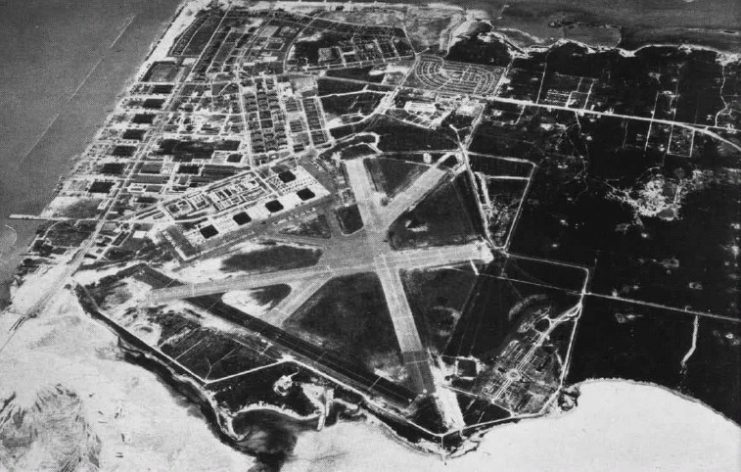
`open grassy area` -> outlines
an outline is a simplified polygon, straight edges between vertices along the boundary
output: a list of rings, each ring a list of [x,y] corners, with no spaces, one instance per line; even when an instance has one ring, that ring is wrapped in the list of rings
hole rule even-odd
[[[372,113],[379,104],[381,100],[385,95],[381,93],[369,92],[359,92],[361,93],[324,96],[321,100],[324,111],[329,114],[336,115],[342,115],[356,113],[366,116]]]
[[[283,284],[278,284],[255,289],[252,291],[252,295],[258,304],[263,305],[268,305],[270,309],[274,307],[281,301],[288,296],[291,290],[290,286]]]
[[[464,200],[465,196],[462,186],[466,183],[460,178],[453,183],[447,182],[442,184],[411,210],[405,213],[391,225],[389,232],[389,239],[392,246],[396,249],[464,243],[475,239],[478,235],[474,221],[476,215],[472,215],[468,204]]]
[[[357,205],[353,205],[346,207],[341,207],[335,210],[341,229],[344,234],[350,234],[360,230],[363,226],[363,222]]]
[[[246,271],[251,272],[261,272],[291,269],[315,265],[321,255],[321,250],[315,249],[274,244],[255,251],[234,254],[224,259],[222,266],[222,270],[226,272]]]
[[[441,353],[444,349],[458,322],[465,304],[476,282],[476,275],[470,266],[429,270],[422,270],[406,271],[402,273],[402,281],[415,319],[415,323],[426,346]]]
[[[552,319],[578,304],[580,297],[575,293],[525,282],[505,279],[499,276],[502,270],[500,261],[494,261],[481,271],[472,290],[461,317],[451,336],[445,349],[445,354],[451,356],[474,356],[481,360],[490,359],[517,325],[528,316],[539,311],[543,313],[548,312]]]
[[[210,380],[216,379],[265,365],[271,360],[263,357],[260,353],[262,346],[255,340],[242,339],[236,340],[215,330],[204,328],[190,329],[184,328],[182,332],[187,334],[170,337],[159,347],[162,351],[201,377]]]
[[[379,280],[375,274],[366,273],[332,279],[310,298],[308,302],[287,320],[284,325],[285,330],[355,363],[371,369],[392,370],[400,366],[400,353],[392,323]]]
[[[281,233],[290,235],[314,237],[327,239],[331,237],[331,233],[329,224],[326,215],[322,214],[318,214],[297,222],[295,224],[282,229]]]
[[[367,158],[363,161],[371,175],[376,189],[384,192],[387,196],[392,197],[407,188],[427,167],[422,165],[407,161],[387,158]]]

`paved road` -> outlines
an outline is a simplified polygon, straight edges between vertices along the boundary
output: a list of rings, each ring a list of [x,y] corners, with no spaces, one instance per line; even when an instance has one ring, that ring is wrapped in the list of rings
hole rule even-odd
[[[326,283],[333,277],[328,273],[317,273],[311,278],[303,280],[297,283],[293,284],[292,291],[287,297],[277,304],[274,308],[270,309],[262,319],[275,326],[281,327],[285,321],[303,305]]]
[[[412,380],[416,393],[431,394],[435,392],[435,386],[429,362],[418,362],[419,354],[427,352],[420,338],[399,274],[399,265],[389,262],[388,257],[393,251],[384,238],[388,228],[387,220],[392,220],[393,214],[387,213],[388,209],[380,206],[381,196],[374,191],[370,177],[361,160],[357,159],[345,162],[348,178],[355,195],[367,235],[366,243],[373,257],[373,267],[380,280],[405,366]],[[426,189],[431,179],[428,177],[421,185],[414,185],[395,197],[403,201],[412,200]],[[406,262],[407,258],[397,256],[397,262]],[[400,207],[393,207],[393,211],[399,211]],[[412,358],[415,362],[407,362]],[[416,353],[410,357],[409,353]]]
[[[472,261],[489,261],[492,255],[483,243],[394,251],[385,239],[388,226],[405,211],[423,198],[451,172],[431,167],[386,207],[381,205],[382,195],[374,190],[371,180],[361,159],[345,161],[350,184],[353,188],[364,226],[363,232],[347,237],[334,236],[330,240],[320,242],[324,252],[316,265],[310,267],[259,274],[242,275],[224,280],[161,288],[150,292],[144,303],[162,303],[170,300],[216,294],[232,290],[241,290],[285,283],[294,285],[295,290],[264,318],[273,326],[279,326],[331,278],[372,271],[379,277],[405,366],[411,378],[416,392],[430,394],[435,392],[435,383],[431,372],[429,355],[420,337],[401,279],[400,271],[450,265]],[[290,240],[290,235],[281,235],[282,239]]]
[[[421,269],[454,264],[471,261],[480,261],[487,262],[491,260],[492,256],[486,245],[481,243],[470,243],[466,245],[433,247],[389,252],[383,253],[390,266],[397,270]]]
[[[178,299],[194,297],[225,292],[233,290],[243,290],[281,284],[286,284],[306,279],[314,278],[329,272],[315,267],[310,267],[262,274],[252,274],[234,277],[226,279],[193,284],[181,285],[151,290],[143,301],[144,304],[156,304]]]
[[[418,178],[414,181],[412,185],[403,192],[399,193],[383,210],[380,223],[382,228],[386,229],[406,211],[420,201],[426,195],[434,189],[445,177],[452,175],[448,172],[436,167],[431,167]]]
[[[326,259],[320,259],[318,264],[310,267],[257,274],[248,274],[220,280],[180,285],[152,290],[142,302],[144,304],[156,304],[178,299],[221,293],[232,290],[243,290],[312,279],[322,279],[373,271],[377,268],[373,259],[362,257],[352,257],[352,253],[335,254]],[[470,261],[486,261],[491,257],[484,246],[476,244],[469,244],[460,246],[447,246],[382,253],[388,266],[397,272],[400,270],[421,269]],[[290,294],[288,298],[292,298],[296,294]]]
[[[380,214],[381,203],[381,195],[374,190],[373,185],[368,175],[362,159],[344,161],[350,185],[352,188],[364,225],[365,232],[372,234],[385,233],[385,229],[382,223],[382,218]]]

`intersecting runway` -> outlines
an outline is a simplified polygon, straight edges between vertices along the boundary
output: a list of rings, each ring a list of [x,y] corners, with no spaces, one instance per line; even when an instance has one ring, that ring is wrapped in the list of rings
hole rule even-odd
[[[375,273],[379,278],[405,367],[418,394],[432,394],[436,389],[430,366],[430,357],[420,337],[401,279],[401,271],[488,260],[492,257],[485,243],[470,243],[462,245],[420,248],[394,251],[385,239],[389,226],[406,211],[413,207],[447,178],[454,178],[453,172],[432,165],[404,191],[400,193],[385,206],[381,205],[384,195],[374,189],[370,176],[361,159],[345,161],[347,174],[364,224],[363,231],[348,237],[336,237],[320,243],[323,252],[317,264],[309,267],[256,274],[247,274],[221,280],[166,287],[151,291],[143,302],[147,304],[163,303],[172,300],[262,287],[279,284],[292,284],[294,290],[265,316],[265,320],[275,326],[279,326],[306,302],[330,279],[360,273]],[[282,235],[280,239],[291,240],[291,235]]]

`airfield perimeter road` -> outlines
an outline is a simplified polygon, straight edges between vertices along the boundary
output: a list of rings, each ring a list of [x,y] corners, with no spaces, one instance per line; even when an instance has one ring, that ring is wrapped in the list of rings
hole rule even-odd
[[[364,225],[362,231],[348,237],[334,237],[330,240],[321,242],[323,252],[317,264],[309,267],[256,274],[247,274],[220,280],[182,285],[171,279],[170,285],[151,290],[142,303],[155,304],[183,298],[191,299],[237,290],[243,290],[279,284],[294,284],[296,290],[290,294],[270,313],[263,318],[277,327],[305,303],[327,281],[332,278],[361,273],[375,273],[380,281],[404,363],[417,393],[431,394],[436,391],[427,351],[420,337],[401,279],[401,271],[488,260],[492,257],[484,243],[473,243],[452,246],[432,247],[394,251],[386,240],[387,228],[407,210],[417,204],[446,178],[453,178],[453,172],[432,166],[404,191],[399,194],[385,207],[381,203],[384,196],[375,190],[362,159],[344,161],[349,181],[353,190]],[[281,239],[291,239],[284,234]]]
[[[372,391],[383,396],[386,400],[402,406],[409,405],[417,395],[401,385],[363,369],[319,347],[268,323],[224,303],[219,295],[192,297],[187,300],[198,307],[230,322],[263,336],[281,346],[300,359],[321,365],[328,374],[368,392]],[[178,284],[176,280],[143,264],[126,269],[137,278],[154,287],[161,288]]]
[[[391,201],[384,209],[381,215],[380,228],[387,228],[407,210],[419,201],[445,178],[450,176],[451,173],[436,167],[431,167],[417,178],[408,189],[395,197]]]

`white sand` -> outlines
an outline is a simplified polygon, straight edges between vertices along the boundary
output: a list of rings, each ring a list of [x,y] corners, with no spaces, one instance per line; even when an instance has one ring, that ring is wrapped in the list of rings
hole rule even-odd
[[[688,400],[659,387],[612,380],[584,383],[577,408],[555,417],[530,420],[498,427],[484,436],[478,450],[444,463],[439,458],[412,450],[385,434],[381,428],[367,424],[343,423],[318,432],[300,435],[293,460],[283,469],[287,472],[400,470],[413,472],[474,471],[730,471],[741,470],[741,428],[696,401]],[[219,442],[198,410],[161,383],[154,374],[119,359],[114,334],[85,315],[71,295],[64,290],[44,314],[25,323],[0,354],[0,398],[6,398],[11,391],[17,392],[16,404],[30,406],[39,390],[58,383],[77,393],[82,400],[86,418],[102,441],[101,470],[210,470],[215,471],[248,470],[253,460]],[[14,317],[7,313],[0,317],[0,345],[4,341]]]
[[[254,460],[221,443],[210,429],[200,411],[160,382],[155,374],[120,359],[115,336],[103,326],[85,315],[72,295],[62,290],[53,305],[39,318],[27,321],[17,332],[0,354],[0,402],[12,392],[17,393],[16,404],[23,408],[32,405],[38,391],[58,383],[75,392],[82,400],[85,416],[102,443],[100,461],[101,471],[174,471],[199,470],[244,472],[252,466]],[[0,315],[0,346],[6,338],[12,315]],[[34,455],[43,455],[44,451],[31,450]]]
[[[440,459],[413,451],[380,432],[377,427],[364,424],[341,424],[319,433],[310,433],[299,438],[295,459],[285,467],[284,472],[327,471],[374,472],[378,470],[396,470],[408,472],[461,471],[472,472],[483,471],[534,472],[563,471],[575,472],[610,471],[620,472],[661,471],[741,471],[741,428],[700,404],[683,398],[658,387],[614,380],[590,382],[582,385],[578,408],[556,417],[529,420],[516,424],[500,426],[485,435],[478,450],[444,464]]]

